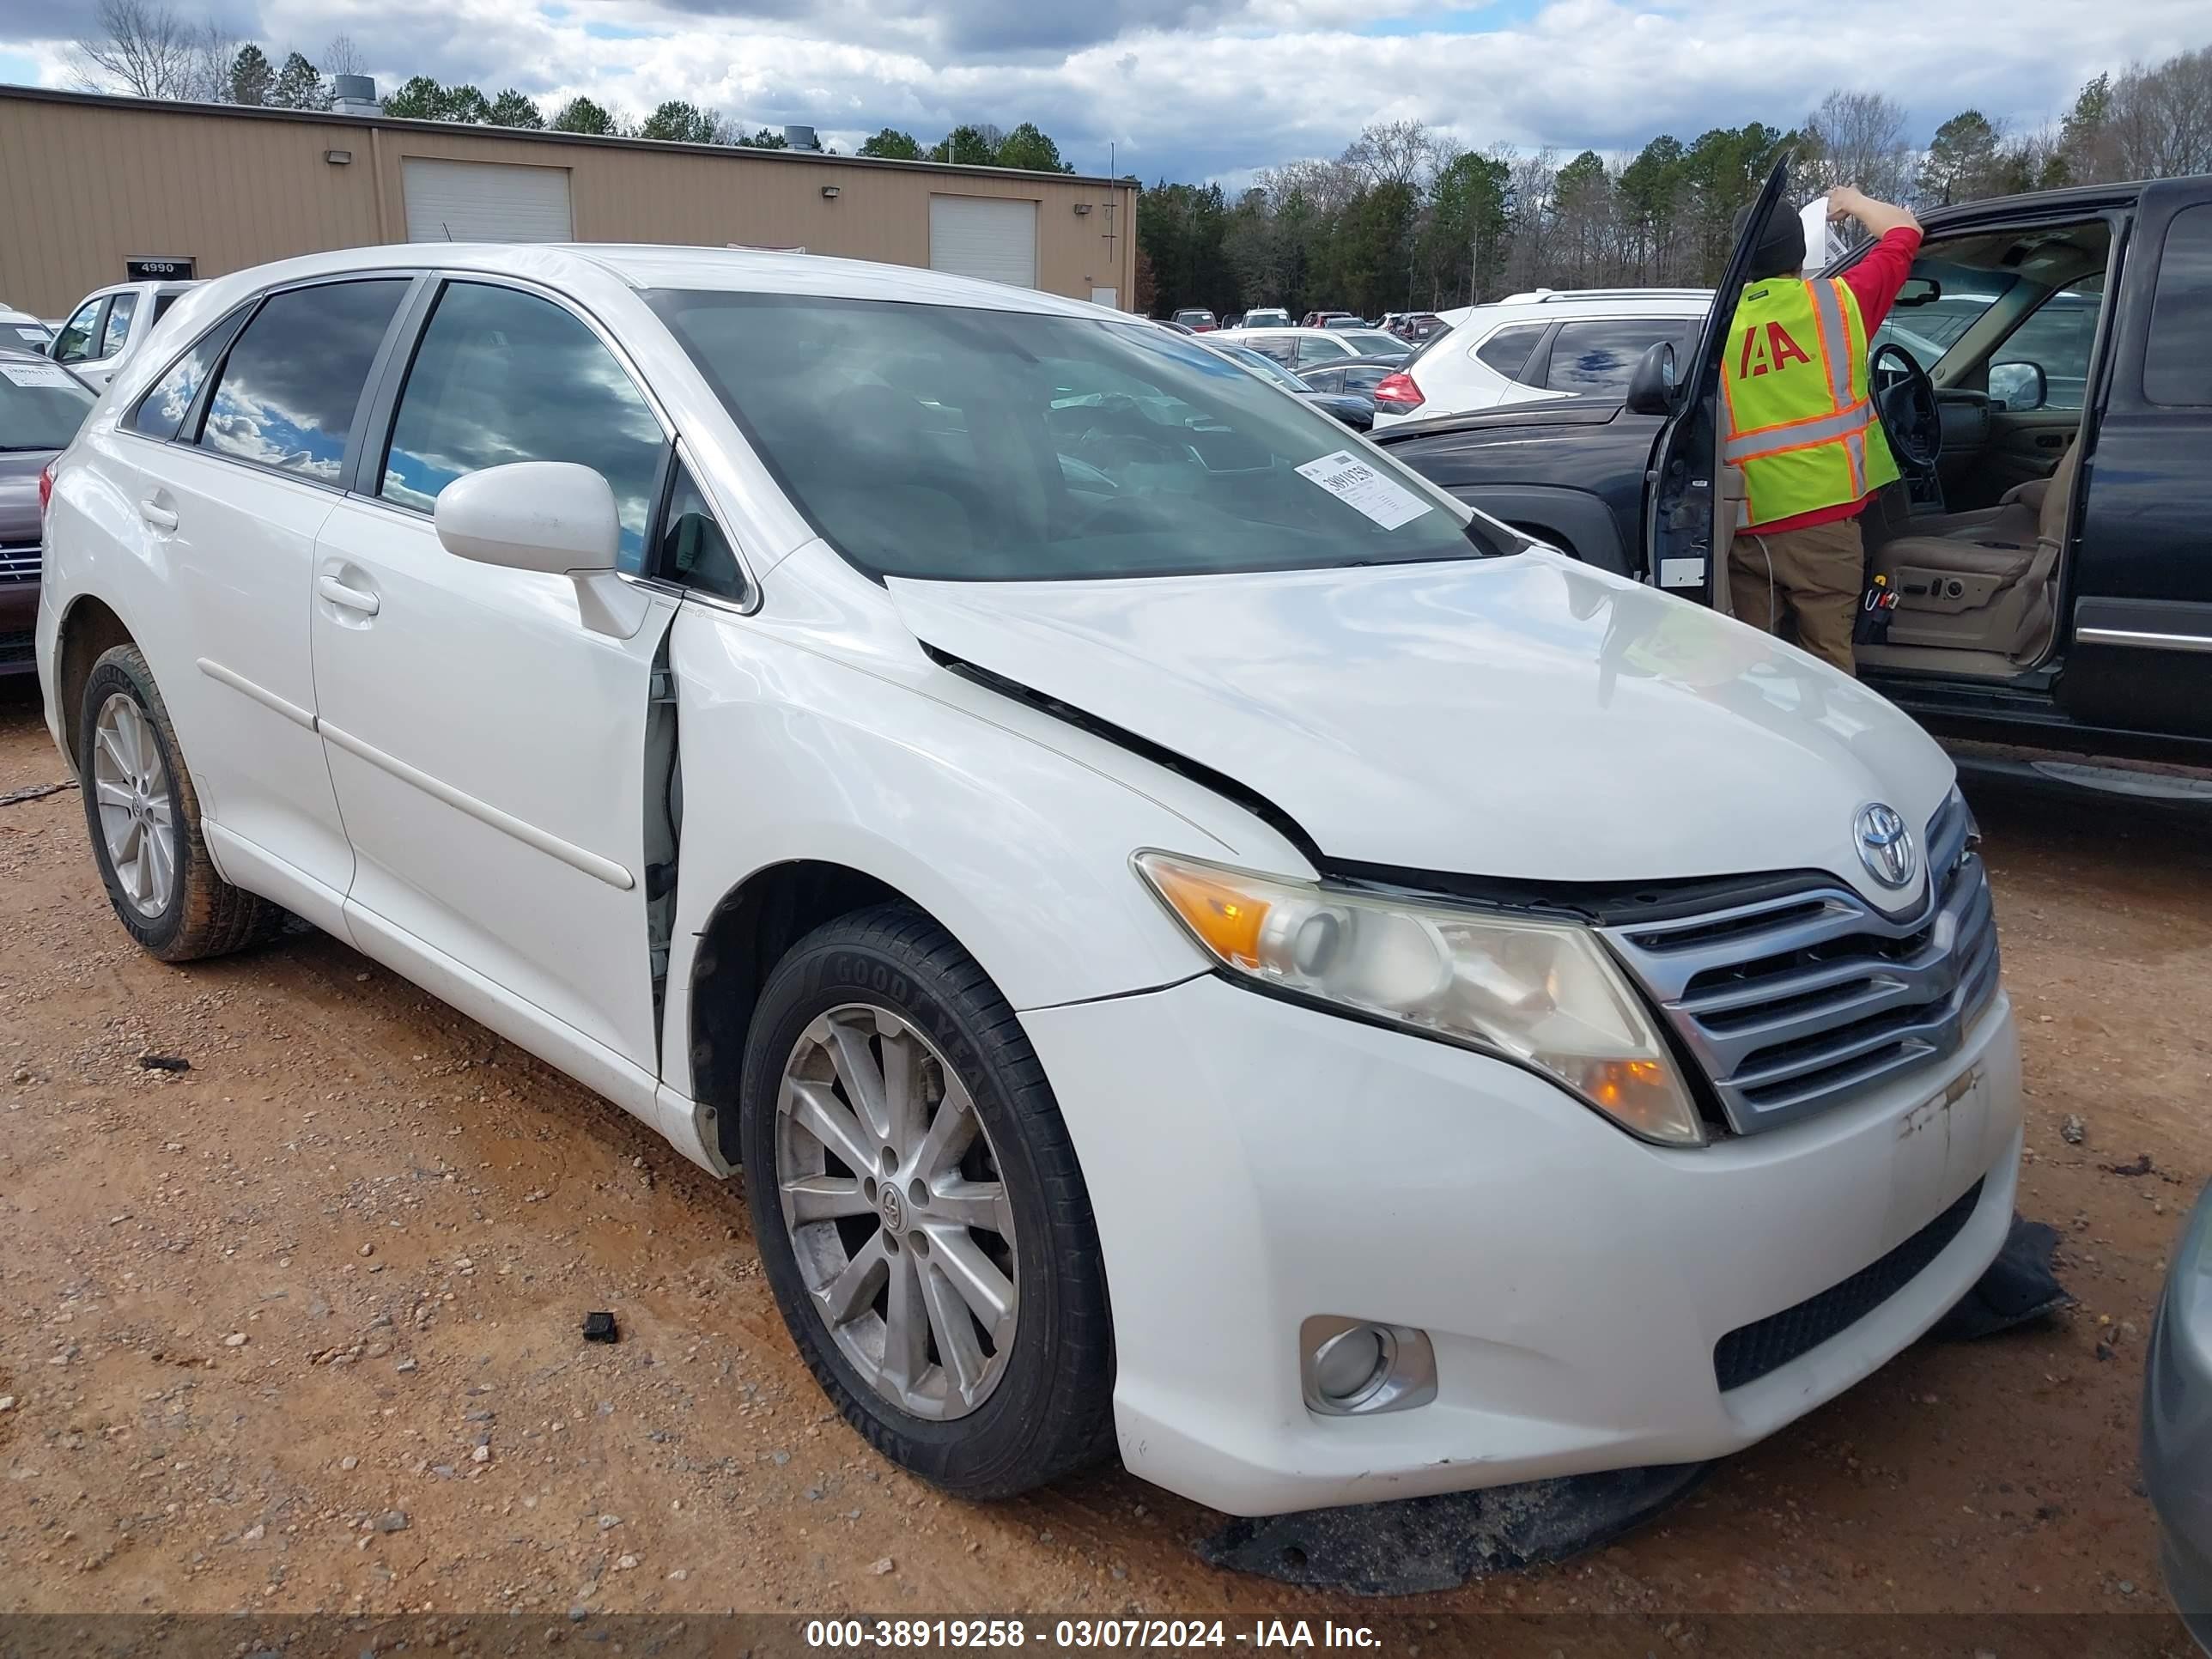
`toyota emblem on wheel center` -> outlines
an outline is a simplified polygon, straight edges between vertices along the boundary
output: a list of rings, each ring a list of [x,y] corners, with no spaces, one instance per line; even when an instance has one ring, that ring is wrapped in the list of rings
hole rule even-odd
[[[1917,861],[1914,837],[1901,816],[1887,804],[1877,802],[1862,807],[1855,820],[1855,838],[1860,860],[1875,879],[1887,888],[1902,889],[1914,878]]]

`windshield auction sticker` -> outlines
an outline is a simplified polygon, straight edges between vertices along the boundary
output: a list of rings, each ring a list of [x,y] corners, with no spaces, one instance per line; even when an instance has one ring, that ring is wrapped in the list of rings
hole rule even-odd
[[[1341,449],[1297,467],[1296,471],[1386,530],[1397,528],[1429,510],[1431,504],[1389,477],[1372,465]]]
[[[58,366],[8,363],[0,365],[0,374],[17,386],[27,388],[49,387],[68,387],[72,382],[66,371]]]

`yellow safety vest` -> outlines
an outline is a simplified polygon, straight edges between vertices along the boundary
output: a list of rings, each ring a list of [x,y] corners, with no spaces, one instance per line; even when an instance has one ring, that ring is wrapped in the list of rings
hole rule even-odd
[[[1843,281],[1777,278],[1747,286],[1730,324],[1722,377],[1724,411],[1723,459],[1744,471],[1746,499],[1739,514],[1740,526],[1759,526],[1857,501],[1900,476],[1868,396],[1867,369],[1869,343],[1856,296]]]

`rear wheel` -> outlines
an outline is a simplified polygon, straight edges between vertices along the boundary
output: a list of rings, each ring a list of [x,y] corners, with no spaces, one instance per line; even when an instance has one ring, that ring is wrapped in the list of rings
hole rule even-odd
[[[832,921],[802,940],[772,973],[760,999],[746,1056],[739,1130],[751,1212],[767,1276],[793,1337],[820,1383],[852,1425],[891,1460],[960,1496],[994,1498],[1024,1491],[1095,1460],[1111,1446],[1112,1354],[1103,1274],[1087,1194],[1054,1097],[1012,1010],[976,963],[934,922],[907,905],[887,905]]]
[[[161,961],[181,962],[226,953],[269,936],[284,919],[282,909],[222,880],[212,866],[202,834],[198,799],[163,700],[143,656],[134,645],[110,648],[94,662],[82,694],[76,746],[81,787],[94,856],[117,917],[144,948]]]

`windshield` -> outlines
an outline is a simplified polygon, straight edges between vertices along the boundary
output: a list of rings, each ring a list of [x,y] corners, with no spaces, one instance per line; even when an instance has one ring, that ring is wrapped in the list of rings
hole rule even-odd
[[[58,365],[8,356],[0,357],[0,451],[57,450],[68,447],[96,399],[94,394]]]
[[[1079,317],[815,296],[661,290],[647,296],[794,502],[832,544],[868,574],[946,580],[1014,580],[1182,574],[1446,560],[1513,550],[1519,542],[1346,434],[1342,427],[1191,338],[1154,327]]]

